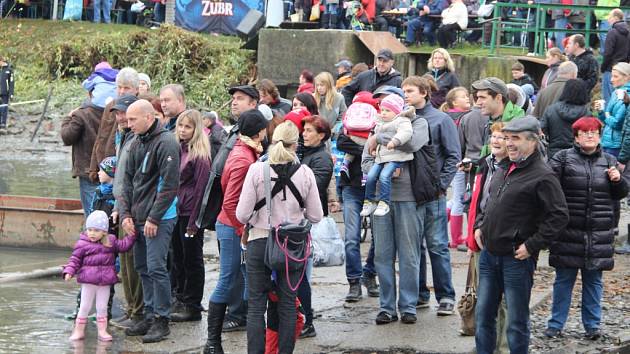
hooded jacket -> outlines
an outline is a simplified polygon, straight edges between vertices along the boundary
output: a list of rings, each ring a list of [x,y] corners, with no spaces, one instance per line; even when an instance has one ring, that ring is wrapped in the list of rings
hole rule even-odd
[[[143,134],[136,136],[136,140],[131,143],[124,176],[123,193],[122,198],[117,201],[121,220],[131,217],[136,225],[142,225],[147,221],[157,225],[163,220],[168,220],[176,217],[177,194],[179,183],[180,148],[173,134],[161,127],[156,119],[150,128]]]
[[[623,100],[619,99],[618,95],[622,95],[623,91],[630,93],[630,83],[628,83],[622,87],[615,90],[607,103],[605,110],[599,113],[598,117],[604,124],[601,139],[601,146],[605,148],[620,148],[622,145],[622,137],[623,129],[627,108]]]
[[[605,47],[601,69],[602,73],[611,71],[614,65],[620,62],[627,62],[630,54],[630,31],[626,22],[624,21],[620,21],[613,24],[606,37],[605,43]]]
[[[574,137],[572,128],[572,124],[580,118],[589,115],[590,113],[587,105],[576,105],[570,104],[560,101],[553,104],[546,109],[541,120],[541,127],[549,142],[548,149],[548,156],[552,158],[558,151],[569,148],[573,145]]]
[[[606,170],[617,163],[613,155],[602,152],[600,148],[594,153],[587,155],[578,145],[558,153],[552,157],[549,164],[559,179],[568,205],[569,217],[568,227],[560,229],[559,236],[550,248],[549,264],[554,267],[577,268],[592,270],[612,270],[614,265],[613,256],[613,245],[614,241],[613,206],[616,201],[626,196],[628,192],[628,185],[623,177],[617,182],[610,181]]]
[[[101,118],[93,148],[91,152],[90,163],[90,172],[98,173],[99,169],[99,165],[101,161],[107,157],[112,156],[116,153],[115,148],[115,138],[117,130],[116,113],[111,111],[111,109],[114,105],[116,101],[112,101],[107,104],[102,112]]]
[[[410,110],[403,112],[397,116],[391,121],[387,122],[381,121],[375,126],[375,135],[380,133],[389,135],[393,138],[389,141],[393,141],[396,147],[390,150],[385,145],[379,144],[376,149],[375,163],[380,164],[391,162],[399,162],[413,160],[413,153],[404,152],[396,148],[410,140],[413,133],[411,118],[415,118],[415,112],[412,107]]]
[[[323,141],[319,146],[313,147],[305,146],[303,150],[303,157],[301,161],[301,164],[308,166],[313,172],[318,190],[324,216],[328,216],[328,186],[332,177],[333,169],[333,161],[331,155],[326,149],[326,145]]]
[[[589,94],[597,83],[599,78],[599,63],[595,57],[590,49],[588,49],[581,54],[577,56],[570,56],[570,60],[574,62],[578,68],[578,78],[582,79],[586,84]]]
[[[400,88],[402,81],[402,77],[400,73],[393,68],[386,74],[382,75],[378,73],[377,68],[373,68],[359,74],[348,84],[341,90],[348,108],[352,104],[352,100],[358,92],[363,91],[373,92],[378,88],[386,85]]]
[[[109,240],[111,247],[107,247],[99,242],[91,242],[84,231],[75,245],[71,256],[69,259],[68,264],[63,267],[62,275],[69,274],[77,277],[77,283],[99,285],[99,286],[116,284],[118,280],[115,267],[115,262],[117,253],[123,253],[128,251],[133,245],[136,239],[136,235],[129,235],[119,241],[114,235],[105,235]]]
[[[92,152],[95,142],[102,114],[103,114],[103,109],[86,102],[81,107],[73,111],[72,115],[64,118],[61,125],[61,130],[60,135],[65,146],[72,146],[72,177],[88,177],[90,170],[90,164]]]

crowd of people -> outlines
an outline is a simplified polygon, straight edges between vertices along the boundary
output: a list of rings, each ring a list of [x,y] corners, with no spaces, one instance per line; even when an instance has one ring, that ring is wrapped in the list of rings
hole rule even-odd
[[[219,278],[208,300],[206,353],[223,353],[221,332],[247,330],[248,353],[293,352],[297,338],[316,337],[312,300],[312,262],[307,261],[311,248],[302,244],[303,262],[287,256],[286,267],[272,266],[273,248],[284,232],[297,234],[341,209],[344,223],[345,269],[348,285],[347,302],[362,301],[364,286],[368,296],[380,298],[374,321],[378,326],[398,321],[414,325],[418,311],[428,308],[431,294],[426,275],[429,256],[438,316],[453,315],[457,306],[449,248],[470,252],[472,270],[478,273],[475,339],[478,353],[491,353],[499,346],[507,346],[512,353],[527,353],[529,344],[529,300],[539,251],[550,249],[549,264],[556,268],[552,311],[545,335],[555,337],[562,334],[578,269],[582,276],[582,319],[587,339],[601,337],[602,271],[613,269],[614,242],[619,220],[620,202],[629,192],[623,173],[630,156],[630,72],[627,43],[618,43],[615,21],[606,41],[604,76],[578,33],[569,37],[565,57],[560,50],[550,50],[549,69],[540,82],[526,74],[521,63],[514,63],[510,84],[496,77],[479,78],[469,89],[462,87],[452,58],[444,47],[432,51],[426,75],[402,78],[390,49],[379,50],[373,69],[343,58],[335,66],[337,73],[300,71],[300,87],[291,100],[282,97],[272,79],[231,87],[230,115],[222,121],[216,112],[200,112],[187,106],[183,85],[174,83],[161,87],[154,96],[150,77],[131,68],[115,69],[103,61],[83,83],[89,97],[62,121],[61,139],[72,147],[73,177],[77,177],[87,225],[62,273],[67,281],[75,277],[81,285],[71,340],[82,340],[92,303],[96,302],[99,340],[111,340],[107,324],[125,328],[126,336],[141,336],[144,343],[158,342],[170,335],[169,322],[201,321],[205,273],[203,258],[204,230],[215,230],[219,249]],[[112,286],[121,279],[127,309],[123,318],[111,319]],[[371,218],[372,238],[367,258],[363,261],[360,250],[363,217]],[[591,103],[593,87],[610,77],[611,94]],[[620,10],[613,10],[608,17],[616,20]]]

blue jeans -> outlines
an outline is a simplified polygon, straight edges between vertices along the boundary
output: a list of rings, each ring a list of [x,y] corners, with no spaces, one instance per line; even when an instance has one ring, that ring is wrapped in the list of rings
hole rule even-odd
[[[8,115],[8,106],[0,106],[0,128],[6,128]],[[9,97],[7,96],[0,96],[0,105],[8,105],[9,101]]]
[[[419,233],[420,237],[419,241],[421,246],[420,257],[419,282],[419,298],[423,300],[428,301],[430,294],[429,290],[426,285],[426,255],[424,241],[426,241],[426,246],[431,260],[433,283],[436,299],[439,303],[442,299],[450,299],[454,304],[455,298],[455,292],[452,284],[452,280],[450,260],[450,252],[448,248],[448,222],[446,212],[446,201],[443,195],[438,200],[426,203],[422,205],[418,208],[418,214],[423,226],[423,232]]]
[[[151,318],[156,315],[168,318],[170,317],[171,297],[171,286],[169,274],[167,267],[167,257],[171,241],[171,236],[177,220],[177,218],[166,220],[162,220],[158,226],[157,235],[152,238],[145,237],[143,232],[144,225],[136,224],[136,232],[138,236],[134,246],[134,267],[140,276],[142,285],[144,301],[144,312],[145,318]]]
[[[406,42],[411,43],[415,43],[416,39],[416,33],[422,28],[422,42],[434,45],[436,40],[435,35],[435,31],[439,22],[436,22],[430,19],[420,18],[415,18],[409,21],[407,25]]]
[[[231,300],[232,295],[237,298],[245,299],[245,290],[246,286],[238,293],[233,292],[234,285],[240,280],[244,278],[244,273],[241,268],[241,255],[240,238],[236,233],[235,228],[223,224],[217,221],[215,225],[216,232],[220,247],[220,266],[219,277],[215,288],[210,298],[210,302],[217,303],[229,304]]]
[[[608,103],[611,96],[614,90],[611,80],[611,71],[607,71],[602,74],[602,85],[601,83],[602,91],[602,98]]]
[[[365,199],[372,201],[383,201],[389,203],[390,201],[392,177],[396,169],[400,167],[400,162],[386,162],[388,163],[375,164],[374,163],[367,176]],[[378,181],[379,183],[379,197],[376,199],[376,187]]]
[[[154,19],[156,22],[163,23],[165,19],[165,5],[161,4],[160,2],[156,2],[154,6]]]
[[[510,353],[515,354],[528,353],[530,333],[529,314],[529,304],[535,266],[535,260],[531,257],[525,260],[516,260],[512,254],[504,256],[496,256],[491,254],[486,250],[482,250],[480,254],[479,267],[479,280],[477,305],[475,311],[476,328],[475,341],[478,354],[492,354],[496,345],[496,319],[501,300],[504,295],[507,308],[507,339]]]
[[[80,195],[81,203],[84,211],[84,215],[87,217],[90,213],[95,194],[96,190],[100,183],[92,183],[88,177],[79,177],[79,181]]]
[[[374,276],[376,273],[374,263],[374,242],[372,243],[364,268],[361,264],[360,242],[361,234],[361,218],[360,213],[365,195],[364,188],[345,186],[342,187],[343,207],[343,215],[345,227],[345,243],[346,265],[346,276],[348,280],[354,280],[359,279],[363,276]]]
[[[374,216],[372,226],[375,242],[375,263],[380,286],[380,311],[385,311],[392,315],[396,315],[398,310],[402,313],[416,314],[415,306],[418,298],[418,279],[417,275],[419,271],[419,239],[417,235],[422,232],[415,202],[392,202],[389,213],[384,216]],[[396,272],[395,265],[397,257],[399,262],[399,274],[398,305],[396,308]]]
[[[554,23],[554,28],[557,29],[566,29],[569,22],[567,17],[561,16],[555,20]],[[557,47],[563,51],[564,51],[564,47],[562,42],[564,39],[566,35],[566,33],[562,32],[554,32],[555,42]]]
[[[600,33],[598,35],[600,43],[600,54],[602,55],[604,54],[605,46],[605,41],[607,36],[607,31],[611,28],[611,27],[607,20],[600,20],[599,23],[599,30],[603,30],[606,31],[606,32]]]
[[[94,16],[92,22],[99,23],[101,19],[101,9],[103,12],[103,23],[110,23],[111,21],[110,17],[111,13],[111,9],[112,1],[110,0],[94,0],[93,7]]]
[[[582,273],[582,291],[581,314],[582,322],[585,330],[600,328],[601,312],[601,301],[603,292],[602,271],[598,270],[590,270],[574,268],[556,268],[556,276],[553,289],[553,301],[551,318],[548,323],[548,328],[562,329],[567,319],[572,297],[572,293],[578,270]]]

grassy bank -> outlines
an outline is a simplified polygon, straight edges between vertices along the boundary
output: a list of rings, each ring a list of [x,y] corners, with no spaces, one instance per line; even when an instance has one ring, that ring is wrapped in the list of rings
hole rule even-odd
[[[106,60],[114,67],[130,66],[149,75],[152,80],[153,91],[157,91],[164,84],[177,82],[185,85],[188,102],[191,106],[204,109],[216,109],[229,99],[225,87],[245,81],[252,71],[254,52],[240,49],[241,43],[237,38],[191,33],[172,26],[164,26],[157,30],[149,30],[138,26],[76,22],[31,20],[2,20],[0,24],[0,55],[7,57],[14,67],[16,76],[16,101],[45,98],[49,86],[53,86],[53,108],[61,109],[78,105],[86,94],[80,86],[81,81],[87,77],[99,61]]]

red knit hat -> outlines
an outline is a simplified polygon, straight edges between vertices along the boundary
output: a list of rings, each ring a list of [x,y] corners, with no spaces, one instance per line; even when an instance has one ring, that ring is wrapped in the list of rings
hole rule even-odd
[[[297,126],[300,133],[300,134],[304,131],[303,124],[303,119],[311,115],[309,111],[304,107],[301,107],[301,108],[291,111],[285,115],[284,119],[292,122]]]
[[[366,103],[371,105],[378,111],[376,112],[380,112],[379,102],[378,99],[372,98],[373,94],[371,92],[365,91],[359,91],[354,97],[352,101],[352,103],[359,102]]]
[[[578,131],[596,131],[601,132],[602,124],[600,120],[594,117],[582,117],[573,123],[572,126],[574,136],[577,136]]]

